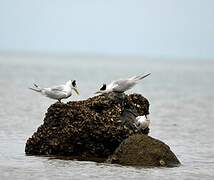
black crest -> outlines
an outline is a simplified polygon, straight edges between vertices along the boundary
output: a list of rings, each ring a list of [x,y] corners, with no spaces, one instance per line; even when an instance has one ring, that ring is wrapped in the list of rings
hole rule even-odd
[[[75,87],[76,87],[76,80],[72,81],[72,86]]]
[[[102,84],[104,85],[100,88],[101,91],[106,90],[106,84]]]

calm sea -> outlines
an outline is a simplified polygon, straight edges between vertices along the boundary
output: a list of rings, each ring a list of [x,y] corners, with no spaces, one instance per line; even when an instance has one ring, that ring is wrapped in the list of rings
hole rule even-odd
[[[0,55],[0,180],[18,180],[29,179],[33,180],[60,179],[65,180],[100,179],[104,180],[109,179],[121,180],[140,179],[179,179],[214,179],[214,81],[214,61],[182,60],[163,60],[136,58],[119,58],[77,57],[23,56],[16,56]],[[53,159],[46,157],[25,156],[24,149],[26,141],[43,121],[44,116],[47,108],[56,101],[48,99],[28,90],[32,83],[37,83],[41,86],[48,86],[61,84],[70,79],[76,79],[80,90],[81,95],[72,97],[68,100],[75,100],[84,99],[93,96],[95,91],[105,82],[107,83],[115,79],[148,73],[152,73],[150,77],[146,78],[142,83],[136,86],[127,93],[140,93],[150,101],[150,110],[152,123],[150,135],[163,141],[170,146],[172,150],[182,162],[182,166],[174,168],[140,168],[130,167],[85,161],[76,161]]]

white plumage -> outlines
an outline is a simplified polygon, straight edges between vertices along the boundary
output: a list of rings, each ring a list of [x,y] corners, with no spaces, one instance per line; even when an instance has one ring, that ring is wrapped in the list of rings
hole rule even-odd
[[[42,88],[35,84],[34,83],[35,88],[28,88],[34,91],[38,92],[45,96],[49,98],[59,100],[57,101],[61,102],[61,99],[65,99],[71,96],[72,94],[72,90],[74,90],[78,95],[79,93],[76,86],[76,82],[75,80],[73,81],[70,80],[65,83],[67,84],[52,87]]]
[[[135,120],[136,120],[135,123],[137,128],[139,129],[143,129],[143,130],[149,127],[150,123],[150,119],[148,115],[144,115],[146,116],[137,116]]]
[[[143,79],[148,76],[151,75],[149,74],[151,73],[147,74],[143,76],[134,76],[130,78],[126,79],[122,79],[114,81],[109,84],[108,85],[104,84],[103,85],[98,92],[95,93],[101,93],[116,92],[121,93],[126,91],[130,89]]]

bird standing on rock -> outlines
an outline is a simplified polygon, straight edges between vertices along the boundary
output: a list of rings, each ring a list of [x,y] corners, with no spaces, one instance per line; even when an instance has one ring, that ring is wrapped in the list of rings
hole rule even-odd
[[[126,79],[122,79],[114,81],[109,84],[108,85],[104,84],[103,85],[100,89],[100,90],[95,93],[102,93],[100,94],[112,92],[122,93],[130,89],[143,79],[151,74],[150,72],[149,74],[148,74],[141,76],[134,76],[130,78]]]
[[[34,83],[35,88],[28,88],[34,91],[38,92],[45,96],[49,98],[58,100],[61,104],[61,99],[65,99],[71,96],[72,94],[72,90],[74,90],[79,96],[79,93],[77,89],[76,82],[75,80],[71,80],[67,81],[65,85],[53,86],[55,87],[42,88],[35,84]]]

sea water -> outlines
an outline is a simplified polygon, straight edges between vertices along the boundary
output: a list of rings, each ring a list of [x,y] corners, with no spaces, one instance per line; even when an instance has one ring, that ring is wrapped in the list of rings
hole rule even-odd
[[[144,179],[214,179],[214,89],[214,61],[203,60],[179,60],[171,59],[165,60],[130,57],[109,57],[51,56],[9,55],[0,55],[0,180],[18,180],[29,179],[33,180],[60,179],[64,180],[68,179],[77,180],[88,179],[92,180],[97,179],[113,179],[117,180]],[[94,93],[101,87],[103,83],[108,83],[116,79],[130,77],[134,75],[141,75],[149,72],[152,74],[142,82],[126,93],[140,93],[150,101],[151,130],[149,135],[153,137],[161,140],[170,146],[171,150],[175,153],[182,164],[180,167],[172,168],[140,168],[85,161],[78,161],[55,159],[47,157],[30,156],[26,156],[24,150],[26,141],[37,129],[43,122],[44,117],[48,107],[55,102],[55,101],[42,96],[28,89],[34,82],[43,87],[54,85],[62,84],[71,79],[77,80],[77,84],[81,94],[80,96],[74,95],[68,99],[62,101],[79,100],[94,96]]]

